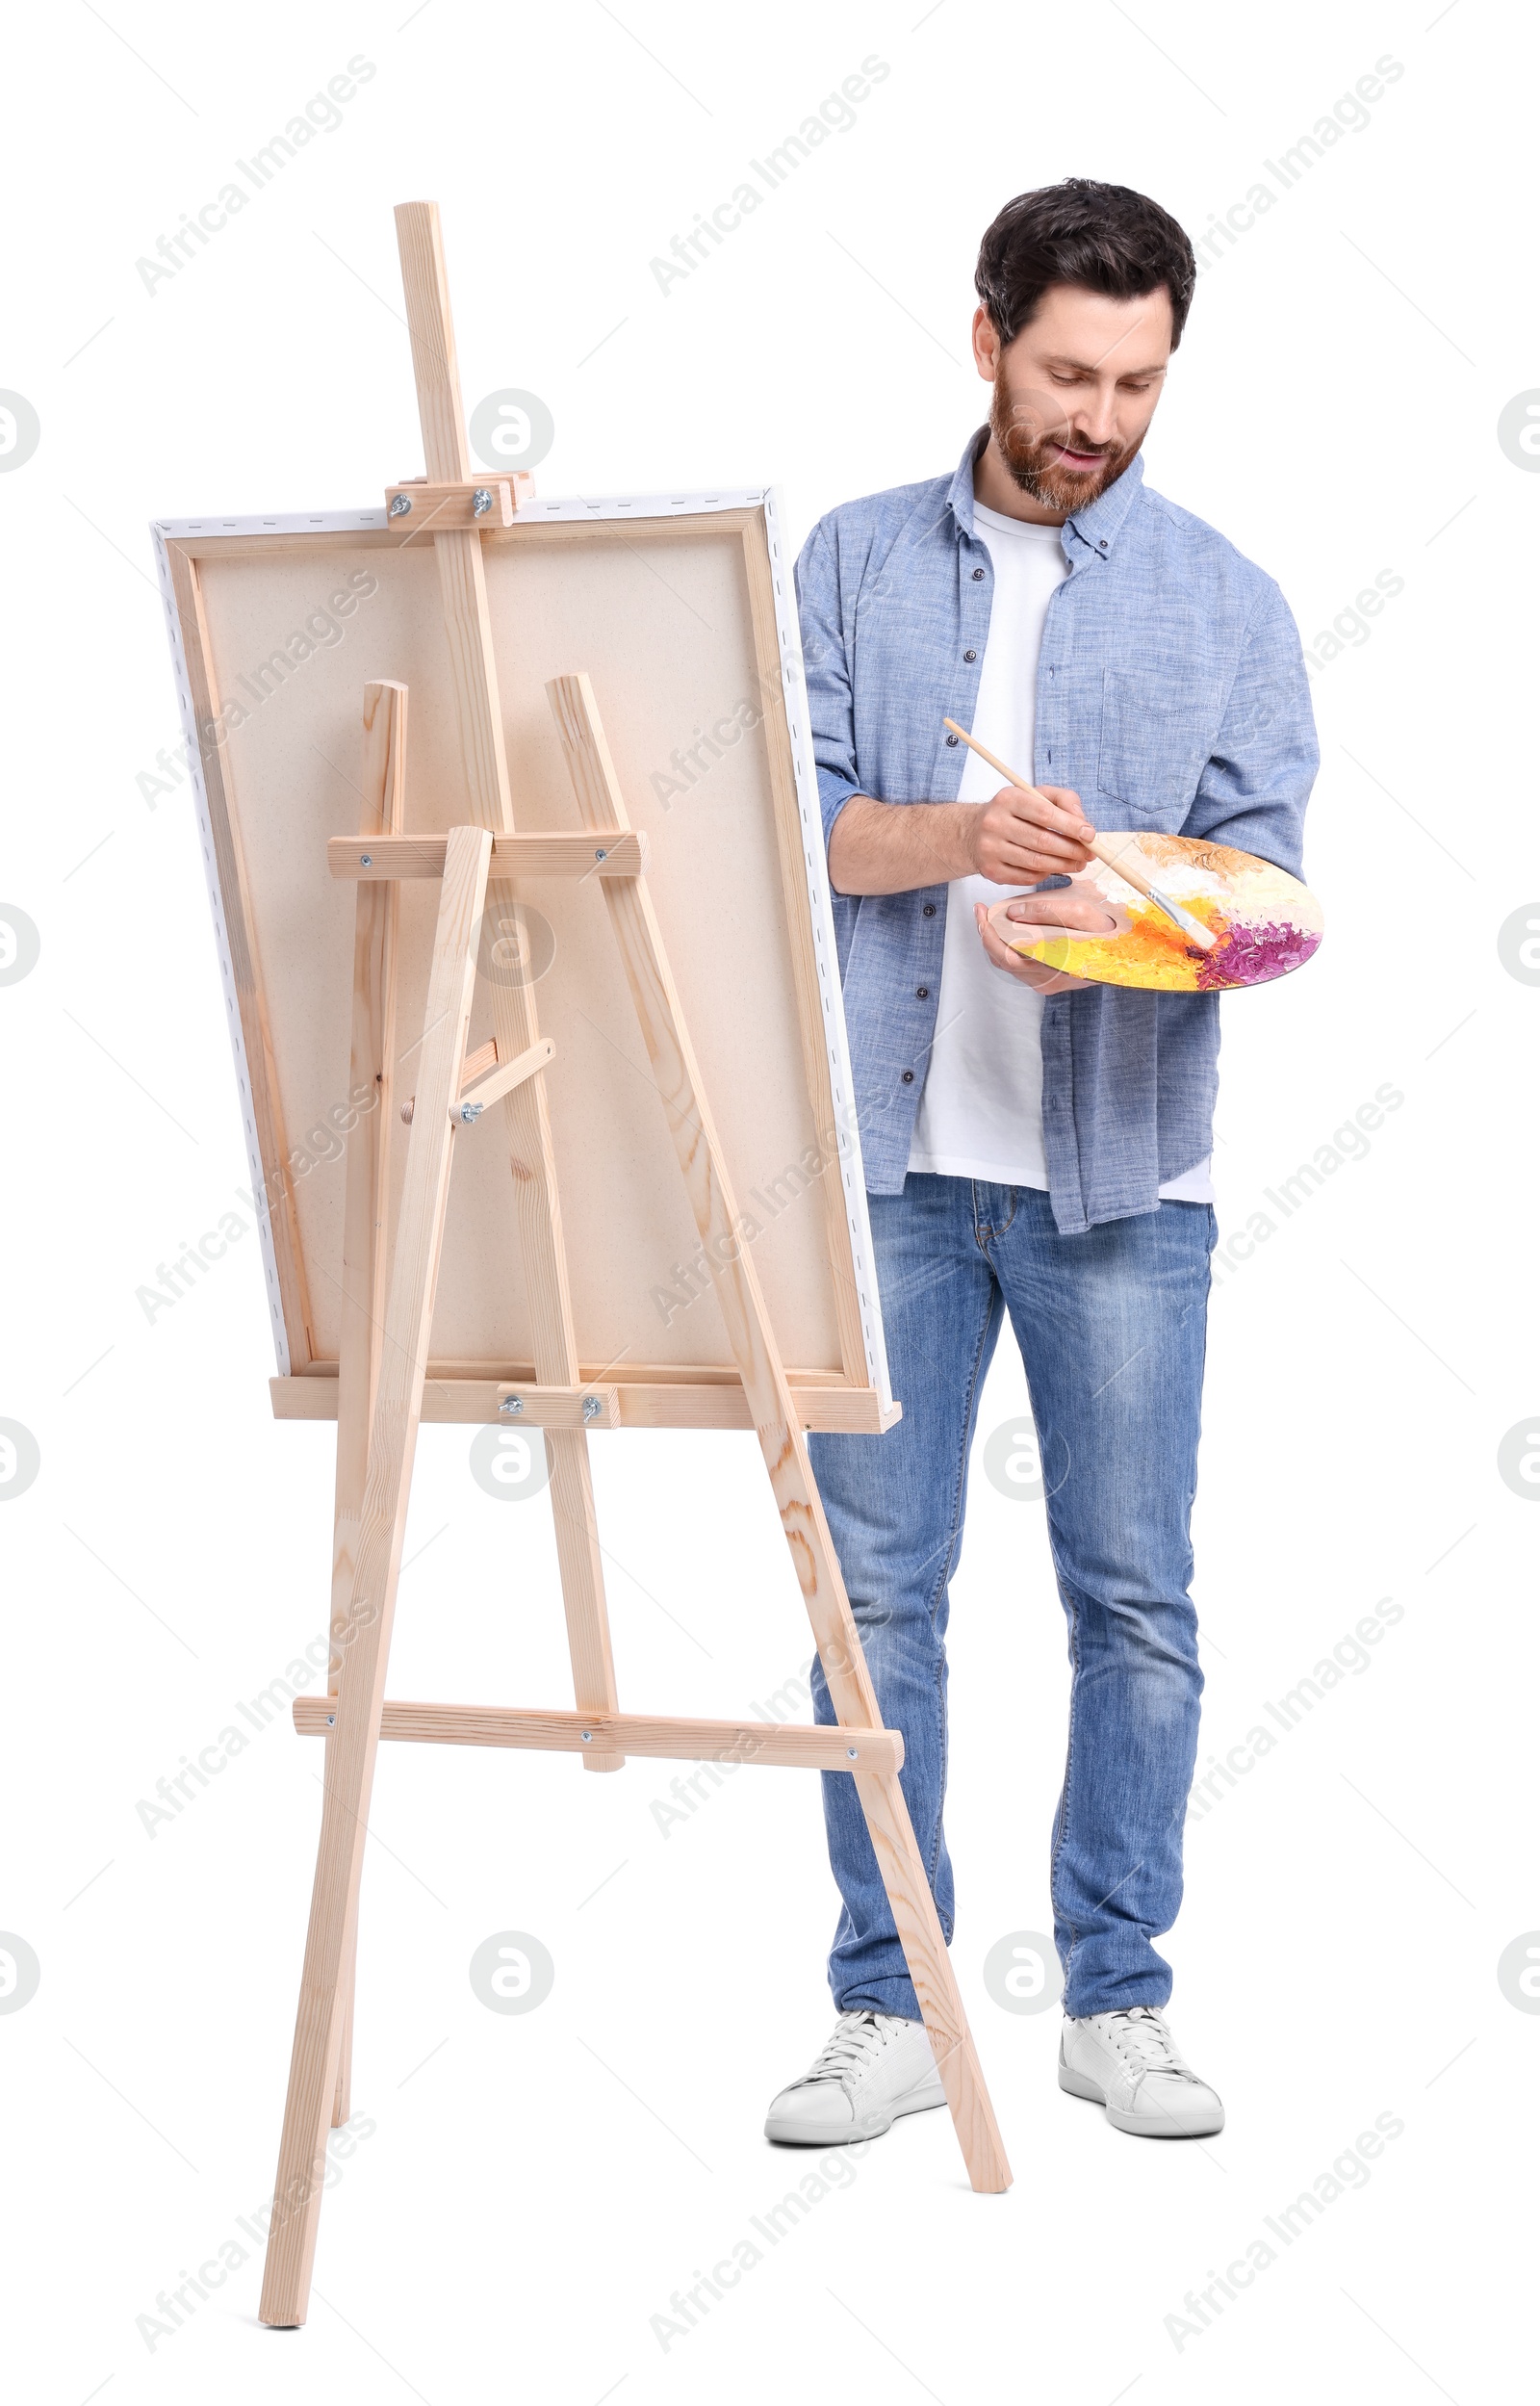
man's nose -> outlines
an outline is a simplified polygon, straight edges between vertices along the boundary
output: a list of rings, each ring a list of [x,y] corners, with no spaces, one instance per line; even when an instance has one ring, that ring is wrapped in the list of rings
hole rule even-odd
[[[1116,411],[1113,400],[1110,396],[1105,401],[1077,409],[1069,423],[1070,434],[1081,436],[1090,448],[1100,449],[1116,440]]]

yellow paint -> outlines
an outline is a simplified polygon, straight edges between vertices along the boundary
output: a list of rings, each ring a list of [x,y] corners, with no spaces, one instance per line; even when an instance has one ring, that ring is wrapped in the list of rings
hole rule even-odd
[[[1200,958],[1178,928],[1162,912],[1136,897],[1125,906],[1133,922],[1128,932],[1105,939],[1059,936],[1036,944],[1015,942],[1011,947],[1027,958],[1057,970],[1087,976],[1099,982],[1130,985],[1151,990],[1197,992]],[[1222,910],[1206,897],[1184,898],[1184,906],[1218,937],[1228,932],[1229,922]]]

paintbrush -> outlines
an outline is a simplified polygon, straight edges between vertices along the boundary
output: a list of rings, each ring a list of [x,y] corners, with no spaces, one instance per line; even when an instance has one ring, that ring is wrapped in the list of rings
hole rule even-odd
[[[1159,908],[1204,953],[1213,951],[1221,940],[1180,904],[1165,895],[1145,875],[1143,869],[1105,840],[1097,836],[1086,848]],[[1046,795],[985,747],[956,722],[945,717],[944,726],[989,763],[1012,786],[1048,800]]]

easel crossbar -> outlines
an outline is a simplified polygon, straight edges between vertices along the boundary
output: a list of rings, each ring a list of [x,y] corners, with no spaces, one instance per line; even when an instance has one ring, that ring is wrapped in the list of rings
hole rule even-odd
[[[581,1754],[591,1751],[674,1759],[861,1772],[897,1773],[905,1760],[902,1733],[872,1727],[739,1722],[695,1719],[385,1700],[377,1733],[384,1740],[561,1751]],[[333,1723],[335,1697],[297,1697],[292,1710],[298,1734],[324,1737]]]
[[[647,870],[649,850],[645,830],[598,830],[580,832],[496,832],[494,838],[493,877],[528,876],[579,879],[593,875],[607,879],[634,878]],[[387,835],[366,838],[344,836],[327,840],[327,869],[333,878],[367,884],[436,879],[443,877],[447,840],[443,835]]]

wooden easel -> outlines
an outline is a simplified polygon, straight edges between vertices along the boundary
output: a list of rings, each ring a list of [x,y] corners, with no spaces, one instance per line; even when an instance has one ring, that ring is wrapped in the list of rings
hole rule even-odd
[[[406,686],[372,684],[364,701],[365,810],[360,830],[330,844],[332,873],[358,877],[351,1042],[352,1090],[374,1083],[381,1100],[347,1139],[330,1694],[295,1702],[295,1726],[325,1738],[324,1803],[260,2312],[264,2323],[292,2328],[306,2319],[329,2126],[346,2120],[360,1875],[379,1738],[574,1751],[590,1772],[617,1771],[629,1754],[777,1764],[843,1772],[854,1778],[975,2190],[1001,2191],[1011,2177],[901,1790],[902,1738],[884,1729],[813,1477],[805,1436],[753,1261],[731,1238],[737,1211],[645,880],[645,845],[630,824],[586,675],[558,678],[546,686],[586,833],[515,834],[478,527],[507,502],[471,473],[437,206],[411,202],[396,212],[425,454],[426,483],[403,488],[427,521],[436,553],[473,824],[415,840],[405,830]],[[466,1061],[482,914],[519,915],[514,875],[598,876],[702,1240],[727,1235],[732,1261],[714,1283],[837,1718],[833,1728],[627,1716],[617,1701],[587,1450],[587,1425],[609,1413],[579,1372],[545,1081],[555,1048],[539,1035],[533,985],[493,982],[494,1043]],[[495,1141],[474,1124],[498,1100],[533,1316],[535,1358],[577,1710],[482,1708],[387,1701],[386,1673],[454,1146]],[[390,1243],[383,1229],[395,1085],[398,893],[405,877],[439,877],[441,888],[423,1040],[415,1047],[404,1191]]]

